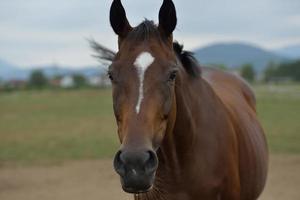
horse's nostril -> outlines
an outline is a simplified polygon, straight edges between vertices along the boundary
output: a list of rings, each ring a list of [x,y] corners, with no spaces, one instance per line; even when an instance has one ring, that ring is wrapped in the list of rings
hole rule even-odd
[[[121,176],[125,175],[125,168],[124,163],[121,158],[122,151],[118,151],[116,155],[115,154],[114,163],[114,167],[117,173],[121,175]]]
[[[154,172],[157,169],[158,165],[158,159],[156,153],[152,151],[148,151],[147,154],[148,152],[149,157],[145,164],[145,172],[150,174]]]
[[[126,163],[126,152],[124,153],[121,152],[123,151],[119,151],[120,153],[119,154],[119,158],[120,162],[125,163]]]

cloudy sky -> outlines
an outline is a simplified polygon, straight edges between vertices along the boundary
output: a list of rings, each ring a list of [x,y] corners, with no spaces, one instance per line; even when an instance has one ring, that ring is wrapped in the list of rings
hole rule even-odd
[[[116,49],[116,38],[109,25],[108,17],[111,0],[0,0],[0,58],[23,67],[55,63],[75,67],[97,64],[95,60],[90,56],[92,53],[86,40],[88,38],[93,38],[112,49]],[[217,42],[243,41],[256,44],[269,49],[274,49],[295,44],[300,44],[300,0],[294,0],[188,0],[174,0],[177,9],[178,19],[178,25],[174,34],[177,40],[184,43],[187,50]],[[157,21],[158,13],[162,0],[122,0],[131,25],[135,26],[145,18]]]

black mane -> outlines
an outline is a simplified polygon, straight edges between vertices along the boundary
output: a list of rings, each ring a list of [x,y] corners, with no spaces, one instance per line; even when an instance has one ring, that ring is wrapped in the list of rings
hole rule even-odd
[[[188,74],[194,77],[198,77],[201,75],[201,71],[200,66],[197,60],[194,56],[194,53],[189,51],[184,51],[183,49],[183,45],[181,45],[177,42],[173,42],[173,48],[178,58],[181,62]]]

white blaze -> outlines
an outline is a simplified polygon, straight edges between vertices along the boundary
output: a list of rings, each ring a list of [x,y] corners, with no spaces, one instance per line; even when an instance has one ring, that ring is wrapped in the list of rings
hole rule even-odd
[[[152,55],[148,52],[142,52],[136,59],[134,63],[135,66],[137,70],[139,79],[139,94],[137,104],[135,108],[136,108],[136,112],[139,113],[141,104],[143,99],[143,87],[144,77],[145,73],[148,68],[154,61],[154,59]]]

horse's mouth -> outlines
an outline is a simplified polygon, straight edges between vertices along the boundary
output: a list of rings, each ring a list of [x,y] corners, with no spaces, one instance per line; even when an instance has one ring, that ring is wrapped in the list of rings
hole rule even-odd
[[[125,177],[121,178],[121,184],[124,191],[128,193],[136,194],[149,192],[153,187],[154,179],[154,175],[150,177],[137,178],[136,176],[134,179],[130,177]]]
[[[150,191],[153,187],[154,186],[150,186],[149,188],[141,190],[141,189],[136,190],[138,189],[127,187],[129,188],[122,186],[123,190],[128,193],[135,194],[145,193]]]

